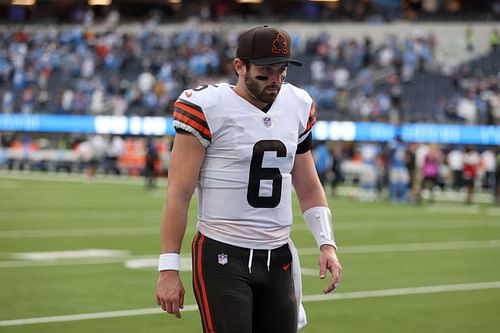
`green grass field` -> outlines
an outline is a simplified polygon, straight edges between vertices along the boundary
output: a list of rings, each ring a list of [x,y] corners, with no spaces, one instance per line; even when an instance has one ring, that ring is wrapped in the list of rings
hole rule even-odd
[[[191,287],[190,271],[181,272],[187,292],[183,317],[180,321],[157,310],[154,294],[157,276],[155,265],[159,247],[158,227],[165,191],[165,182],[155,191],[145,191],[140,179],[132,180],[114,178],[98,179],[91,183],[78,176],[47,176],[0,173],[0,332],[202,332]],[[331,295],[324,297],[321,292],[326,283],[318,279],[317,256],[314,241],[296,208],[293,238],[299,250],[303,267],[304,301],[309,323],[301,332],[409,333],[414,332],[500,332],[500,207],[489,204],[464,205],[460,203],[444,202],[416,207],[385,203],[364,203],[344,198],[331,198],[340,257],[344,268],[341,287]],[[189,257],[190,243],[195,231],[196,201],[191,206],[191,218],[183,247],[183,256]]]

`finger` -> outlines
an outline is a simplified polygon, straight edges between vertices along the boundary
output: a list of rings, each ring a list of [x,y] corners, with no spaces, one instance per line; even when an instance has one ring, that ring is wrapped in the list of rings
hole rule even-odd
[[[180,310],[179,305],[179,304],[176,299],[175,301],[170,302],[171,307],[170,308],[171,312],[168,313],[174,314],[177,318],[181,318]]]
[[[328,293],[332,291],[338,287],[338,279],[334,276],[333,275],[328,286],[323,290],[325,292],[323,293]]]
[[[325,262],[320,262],[320,279],[324,279],[326,277],[326,273],[327,269],[326,264]]]
[[[180,308],[177,302],[173,303],[172,304],[172,311],[171,313],[175,315],[176,318],[181,318]]]
[[[157,305],[161,305],[161,301],[159,296],[157,294],[156,297]]]
[[[165,311],[170,314],[173,314],[173,310],[171,302],[169,302],[167,301],[165,305],[166,305]]]
[[[341,271],[342,269],[340,265],[337,264],[333,266],[331,270],[332,274],[332,277],[335,277],[336,281],[334,282],[339,283],[340,283],[341,277]]]
[[[184,300],[184,294],[183,292],[180,296],[179,306],[181,310],[182,308],[183,310]]]
[[[167,309],[165,301],[160,298],[159,301],[160,303],[159,304],[161,308],[163,311],[167,311]]]

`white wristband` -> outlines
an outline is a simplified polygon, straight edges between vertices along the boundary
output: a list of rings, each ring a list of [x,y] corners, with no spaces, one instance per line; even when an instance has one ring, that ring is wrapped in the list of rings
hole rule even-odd
[[[158,271],[171,270],[179,271],[180,269],[180,255],[176,253],[162,253],[164,254],[160,254],[158,262]]]
[[[323,245],[331,245],[336,248],[337,248],[334,236],[332,218],[330,209],[327,207],[321,206],[310,208],[304,212],[303,216],[305,221],[313,235],[319,248]]]

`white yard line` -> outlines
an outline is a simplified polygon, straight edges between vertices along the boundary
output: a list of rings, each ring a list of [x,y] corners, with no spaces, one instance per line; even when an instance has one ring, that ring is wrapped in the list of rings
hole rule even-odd
[[[500,288],[500,281],[494,281],[492,282],[471,283],[465,284],[457,284],[439,285],[418,287],[390,289],[366,291],[336,293],[330,294],[304,295],[302,300],[305,302],[312,302],[336,300],[380,297],[397,296],[408,295],[427,294],[445,292],[465,291],[476,290],[496,289]]]
[[[493,281],[491,282],[485,282],[461,284],[436,285],[419,287],[376,290],[348,292],[337,292],[330,294],[306,295],[302,297],[303,302],[312,302],[368,298],[381,297],[400,296],[449,292],[458,292],[476,290],[481,290],[496,289],[500,288],[500,281]],[[0,321],[0,326],[14,326],[49,323],[74,321],[96,319],[127,317],[145,315],[154,315],[163,313],[158,307],[150,308],[116,311],[77,314],[45,317],[5,320]],[[197,306],[193,304],[184,306],[183,311],[197,311]]]
[[[122,264],[128,260],[147,259],[152,258],[152,256],[125,257],[99,258],[84,258],[77,260],[58,260],[36,261],[26,261],[22,260],[8,261],[0,261],[0,269],[15,268],[45,267],[54,266],[69,266],[88,265],[111,264]]]
[[[439,242],[414,243],[398,244],[363,245],[351,246],[339,246],[339,253],[380,253],[403,252],[432,251],[441,250],[454,250],[469,249],[492,248],[500,247],[500,240],[480,240],[478,241],[461,241]],[[300,255],[318,255],[318,248],[299,248],[298,250]]]
[[[370,253],[383,253],[406,252],[451,250],[473,249],[496,248],[500,247],[500,239],[495,240],[460,241],[425,243],[392,244],[370,245],[346,246],[339,248],[339,252],[344,254],[347,253],[357,254]],[[43,261],[39,260],[8,260],[0,261],[0,269],[5,268],[16,268],[46,266],[59,266],[82,265],[104,264],[113,263],[128,263],[129,268],[144,268],[153,267],[157,259],[157,255],[145,255],[141,256],[124,256],[100,258],[101,257],[94,257],[82,258],[78,260],[47,260]],[[300,256],[314,255],[318,255],[320,251],[316,248],[298,248]],[[0,258],[4,257],[12,258],[12,253],[0,253]],[[190,259],[189,254],[183,254],[183,258]],[[18,256],[22,254],[17,253]]]
[[[12,253],[11,257],[15,259],[27,260],[40,261],[68,259],[74,260],[75,259],[98,258],[109,257],[113,258],[118,257],[129,257],[129,251],[123,250],[97,249],[78,249],[80,250],[60,251],[48,251],[30,252],[26,252]]]

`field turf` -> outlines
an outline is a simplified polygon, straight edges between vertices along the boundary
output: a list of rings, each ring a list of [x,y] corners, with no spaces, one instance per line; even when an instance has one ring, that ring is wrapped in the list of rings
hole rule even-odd
[[[0,332],[167,332],[172,333],[201,332],[201,326],[192,291],[189,271],[182,271],[183,282],[187,292],[182,320],[159,312],[154,297],[157,273],[154,267],[159,249],[158,229],[166,185],[164,179],[157,190],[146,190],[141,179],[99,178],[89,183],[81,176],[22,174],[0,171]],[[500,207],[486,203],[467,205],[457,202],[441,202],[416,206],[391,204],[387,202],[365,203],[345,197],[330,197],[340,255],[344,270],[341,285],[332,295],[324,296],[321,291],[327,282],[318,279],[317,254],[314,241],[303,221],[296,205],[293,238],[299,250],[303,269],[304,301],[309,323],[301,332],[306,333],[334,332],[385,333],[439,332],[443,333],[500,332]],[[192,200],[190,220],[182,251],[183,258],[189,258],[190,243],[195,231],[196,201]],[[188,267],[190,259],[182,260]]]

